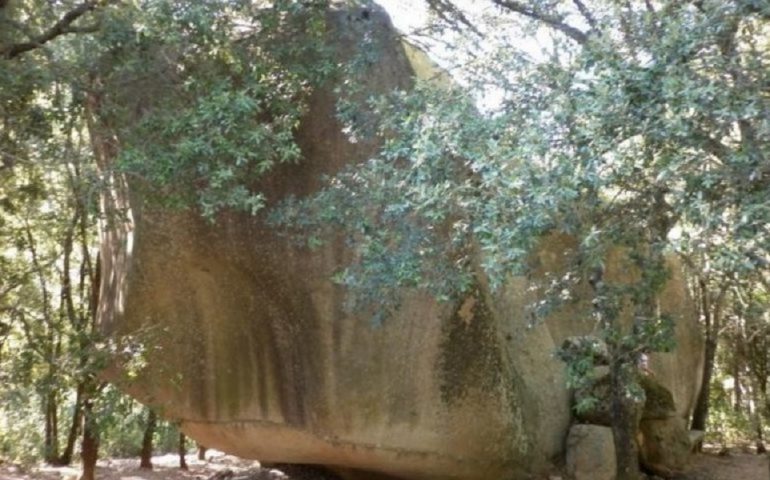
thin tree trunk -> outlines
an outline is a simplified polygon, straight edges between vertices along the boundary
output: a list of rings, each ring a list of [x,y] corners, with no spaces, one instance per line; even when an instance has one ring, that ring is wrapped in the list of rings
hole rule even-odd
[[[611,360],[610,370],[612,427],[616,452],[617,472],[617,480],[638,480],[640,476],[639,455],[635,437],[637,428],[634,403],[626,394],[628,379],[624,371],[624,367],[616,353]]]
[[[734,383],[734,402],[733,409],[735,413],[740,413],[742,408],[743,400],[743,392],[741,383],[740,366],[740,360],[738,357],[738,353],[734,353],[733,371]]]
[[[179,434],[178,452],[179,454],[179,468],[183,470],[188,470],[188,468],[185,457],[186,453],[186,437],[181,431]]]
[[[696,403],[691,424],[691,429],[696,430],[705,431],[709,412],[710,385],[713,375],[715,356],[717,348],[717,340],[714,338],[707,338],[705,343],[704,352],[704,368],[702,376],[702,385]]]
[[[639,464],[639,457],[635,439],[637,426],[635,419],[633,402],[626,394],[628,384],[630,380],[624,360],[627,356],[623,345],[608,341],[610,372],[611,427],[613,432],[616,458],[616,480],[639,480],[640,471]],[[595,296],[595,314],[602,325],[603,330],[608,334],[618,330],[619,322],[617,312],[607,300],[612,295],[603,280],[604,273],[603,269],[597,269],[592,275],[590,282],[594,290]]]
[[[59,462],[62,465],[70,465],[71,463],[74,452],[74,448],[81,430],[82,420],[82,398],[84,385],[81,383],[77,385],[76,396],[72,418],[72,422],[70,428],[65,449],[60,457]]]
[[[44,459],[47,463],[56,464],[59,456],[58,433],[58,404],[55,392],[51,391],[46,394],[45,411],[45,447]]]
[[[697,398],[691,425],[692,430],[706,431],[709,411],[711,381],[713,376],[715,358],[718,345],[723,301],[727,289],[723,286],[714,302],[711,302],[711,294],[705,281],[700,278],[699,283],[701,302],[701,316],[703,314],[706,340],[704,347],[704,367],[701,382],[701,388]],[[699,452],[703,444],[698,444],[696,448]]]
[[[81,446],[82,474],[79,480],[95,480],[95,474],[96,462],[98,458],[98,449],[99,445],[98,432],[96,421],[93,410],[93,395],[89,395],[84,404],[83,410],[84,418],[83,433]]]
[[[755,440],[756,454],[762,454],[767,452],[766,448],[764,444],[763,424],[761,411],[763,402],[762,402],[760,389],[756,381],[750,382],[749,383],[750,396],[752,401],[750,407],[750,416],[752,424],[752,428],[756,436]]]
[[[148,411],[147,423],[144,432],[142,444],[140,468],[147,469],[152,469],[153,467],[152,463],[153,443],[153,439],[157,422],[157,415],[151,408]]]

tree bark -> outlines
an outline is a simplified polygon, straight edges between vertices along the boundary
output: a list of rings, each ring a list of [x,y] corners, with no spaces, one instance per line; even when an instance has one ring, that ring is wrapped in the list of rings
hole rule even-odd
[[[179,454],[179,468],[183,470],[188,470],[188,468],[185,457],[186,453],[186,437],[181,431],[179,434],[178,452]]]
[[[735,352],[733,356],[733,364],[734,390],[734,402],[733,409],[735,413],[740,413],[743,403],[743,391],[741,383],[740,364],[739,352]]]
[[[616,454],[617,470],[617,480],[639,480],[640,476],[639,455],[635,437],[637,428],[634,401],[629,398],[626,392],[629,379],[622,362],[616,352],[611,359],[610,371],[612,426]]]
[[[711,293],[705,280],[700,278],[699,284],[701,304],[700,309],[704,322],[706,340],[704,346],[704,367],[701,384],[701,389],[698,395],[691,425],[692,430],[706,431],[710,402],[710,388],[714,370],[715,357],[718,345],[721,320],[722,304],[726,290],[723,286],[714,302],[711,301]],[[702,445],[698,444],[696,448],[699,452]]]
[[[607,344],[609,356],[609,365],[611,413],[611,425],[615,447],[616,463],[616,480],[639,480],[640,476],[639,457],[636,441],[636,432],[637,428],[634,402],[627,394],[627,387],[632,380],[630,372],[637,364],[628,365],[631,354],[623,344],[614,339],[608,339]],[[613,337],[612,333],[620,331],[618,311],[612,304],[612,292],[604,282],[604,272],[602,267],[593,272],[589,281],[594,290],[594,313],[608,337]]]
[[[79,436],[82,424],[82,403],[83,385],[81,382],[77,387],[76,396],[72,418],[72,422],[70,428],[67,439],[67,443],[63,452],[59,459],[59,463],[62,465],[71,465],[75,445]]]
[[[46,394],[45,401],[45,430],[44,449],[45,447],[44,459],[47,463],[56,464],[59,456],[58,429],[58,404],[55,391],[51,391]]]
[[[83,412],[84,418],[83,433],[81,446],[82,474],[79,480],[95,480],[95,474],[96,462],[98,458],[98,449],[99,445],[98,432],[96,421],[93,410],[93,396],[89,396],[84,403]]]
[[[157,422],[157,415],[151,408],[148,412],[147,422],[143,437],[140,464],[140,468],[147,469],[152,469],[153,467],[152,463],[153,443],[153,439]]]
[[[764,442],[764,430],[761,411],[763,403],[761,396],[762,396],[758,383],[754,378],[753,381],[748,384],[750,396],[752,402],[750,406],[750,418],[755,435],[755,445],[757,454],[763,454],[767,452]]]
[[[717,338],[707,338],[704,347],[704,366],[701,389],[698,395],[691,424],[691,429],[696,430],[705,431],[706,429],[709,412],[710,386],[713,375],[715,356],[717,348]]]

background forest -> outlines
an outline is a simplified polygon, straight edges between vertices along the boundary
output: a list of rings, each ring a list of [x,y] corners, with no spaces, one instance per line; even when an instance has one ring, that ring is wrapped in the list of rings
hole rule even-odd
[[[142,350],[123,351],[100,335],[95,320],[100,272],[97,225],[112,219],[98,204],[116,172],[139,180],[164,208],[194,209],[213,222],[221,211],[269,212],[275,228],[301,229],[308,244],[322,241],[324,228],[354,229],[362,259],[335,280],[382,301],[386,312],[401,287],[423,288],[444,300],[472,288],[471,272],[482,270],[493,286],[520,270],[536,239],[557,230],[579,238],[581,261],[574,274],[593,278],[598,312],[617,365],[618,388],[628,388],[629,370],[643,352],[665,350],[671,319],[659,318],[651,304],[666,277],[665,255],[681,258],[705,340],[704,387],[692,418],[692,429],[706,431],[706,441],[720,445],[751,445],[762,454],[770,431],[770,109],[770,4],[761,0],[707,1],[492,1],[481,10],[447,0],[428,0],[431,23],[412,37],[455,61],[441,61],[457,83],[452,87],[427,84],[366,103],[374,121],[355,103],[357,64],[336,65],[323,43],[325,2],[273,1],[271,10],[246,0],[60,0],[0,0],[0,460],[10,462],[73,463],[80,451],[109,456],[139,455],[152,414],[98,376],[113,355],[128,354],[141,369]],[[359,170],[344,172],[316,197],[272,206],[250,185],[277,164],[303,162],[293,134],[314,89],[333,75],[349,75],[349,91],[340,96],[339,119],[353,135],[387,138],[379,155]],[[612,245],[629,246],[642,273],[639,284],[626,291],[602,281],[602,259]],[[155,105],[134,105],[121,96],[125,85],[143,88],[150,77],[163,93]],[[617,304],[628,300],[636,307],[639,329],[623,337],[613,322]],[[162,422],[154,433],[158,449],[177,449],[179,437],[172,424]],[[103,149],[120,149],[120,162],[105,174]],[[458,218],[448,235],[425,227]],[[581,359],[568,359],[576,385],[580,383]],[[364,45],[356,62],[372,61]],[[540,42],[513,48],[525,36]],[[133,108],[151,112],[138,123]],[[557,280],[558,291],[571,288],[566,278]],[[371,208],[384,208],[372,223]],[[469,259],[482,251],[480,266]]]

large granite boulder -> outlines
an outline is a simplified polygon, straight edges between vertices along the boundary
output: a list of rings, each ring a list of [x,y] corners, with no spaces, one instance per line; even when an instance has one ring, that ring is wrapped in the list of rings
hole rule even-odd
[[[347,292],[329,278],[352,257],[342,238],[311,251],[289,243],[265,224],[263,216],[220,215],[214,225],[192,212],[164,211],[146,204],[129,182],[109,168],[117,145],[106,126],[94,125],[96,158],[112,177],[102,199],[102,209],[122,212],[102,226],[102,280],[98,317],[103,331],[114,339],[128,363],[117,362],[111,374],[115,380],[128,370],[124,388],[179,422],[183,431],[202,444],[244,457],[277,462],[319,464],[372,479],[381,474],[406,479],[506,479],[546,470],[561,455],[571,416],[564,367],[552,354],[567,337],[592,333],[589,296],[566,306],[534,326],[528,306],[537,298],[531,279],[513,278],[502,292],[491,294],[483,285],[458,304],[441,304],[419,291],[408,295],[401,308],[379,327],[345,309]],[[368,158],[374,146],[364,141],[350,142],[335,119],[334,84],[314,94],[308,114],[296,134],[306,159],[299,165],[278,166],[260,186],[271,203],[290,195],[306,195],[320,188],[322,176]],[[684,283],[676,270],[659,304],[663,311],[680,316],[677,351],[652,359],[658,378],[673,392],[679,414],[686,414],[694,403],[701,362],[700,341]],[[415,68],[382,12],[350,12],[333,13],[335,41],[343,55],[364,26],[366,34],[383,40],[383,51],[367,77],[372,94],[410,85]],[[533,278],[562,269],[566,251],[575,247],[570,238],[556,236],[543,243]],[[622,277],[626,269],[609,261],[608,276]]]

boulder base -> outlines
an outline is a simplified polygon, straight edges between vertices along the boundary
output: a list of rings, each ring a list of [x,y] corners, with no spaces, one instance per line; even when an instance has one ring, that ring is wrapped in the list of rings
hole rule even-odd
[[[691,444],[685,420],[677,416],[663,419],[643,419],[640,424],[639,434],[640,438],[640,457],[642,465],[650,471],[658,475],[669,478],[686,471],[691,457]]]
[[[578,424],[572,426],[567,438],[566,466],[568,475],[575,480],[616,480],[616,456],[612,430],[608,427],[593,425]]]

